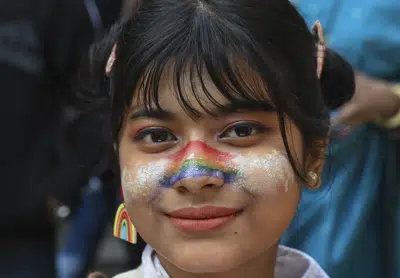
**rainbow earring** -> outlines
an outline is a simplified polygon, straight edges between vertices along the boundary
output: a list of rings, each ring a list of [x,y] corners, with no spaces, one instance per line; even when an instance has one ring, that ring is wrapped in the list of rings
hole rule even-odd
[[[114,224],[113,229],[113,236],[128,242],[132,244],[135,244],[137,240],[136,230],[128,215],[128,213],[126,209],[124,204],[122,203],[119,207],[115,216]]]

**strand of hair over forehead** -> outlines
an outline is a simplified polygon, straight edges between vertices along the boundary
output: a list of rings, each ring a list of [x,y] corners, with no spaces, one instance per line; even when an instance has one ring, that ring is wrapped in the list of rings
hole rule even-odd
[[[143,104],[147,110],[157,109],[162,110],[159,104],[159,91],[161,76],[165,74],[173,74],[173,84],[175,88],[176,98],[186,113],[195,118],[200,116],[201,112],[194,108],[194,104],[190,100],[192,95],[203,111],[211,115],[210,105],[205,104],[209,102],[218,108],[224,106],[215,98],[215,92],[210,90],[210,84],[206,82],[208,78],[223,96],[230,102],[241,101],[262,101],[261,92],[266,90],[264,84],[250,80],[251,74],[242,75],[243,66],[249,66],[250,61],[243,60],[242,64],[237,62],[239,58],[255,56],[260,59],[255,46],[252,41],[242,29],[245,28],[220,17],[204,3],[198,0],[199,5],[185,6],[186,9],[191,9],[192,16],[187,16],[180,19],[177,13],[175,22],[169,22],[160,28],[159,41],[140,44],[133,55],[131,62],[140,72],[141,76],[136,97],[139,103]],[[143,33],[141,38],[135,38],[142,41],[148,39]],[[179,30],[174,30],[174,25],[183,27]],[[246,51],[251,53],[246,53],[243,45],[246,44]],[[134,76],[138,77],[139,73],[135,72]],[[240,38],[232,34],[240,34]],[[189,91],[185,83],[190,85]],[[181,20],[185,22],[177,22]]]

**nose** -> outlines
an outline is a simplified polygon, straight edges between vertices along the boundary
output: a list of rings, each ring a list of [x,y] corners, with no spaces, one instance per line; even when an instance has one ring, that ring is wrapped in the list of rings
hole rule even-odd
[[[175,162],[172,174],[163,181],[164,186],[175,189],[181,192],[190,192],[195,194],[206,189],[216,189],[224,185],[226,178],[230,178],[225,171],[225,161],[232,157],[230,155],[214,149],[201,141],[191,141],[182,149],[177,153],[171,156],[170,159]]]
[[[185,178],[178,181],[172,187],[182,193],[189,192],[193,194],[198,194],[204,191],[205,190],[214,190],[218,189],[224,185],[224,180],[223,175],[222,173],[211,176],[204,176]]]

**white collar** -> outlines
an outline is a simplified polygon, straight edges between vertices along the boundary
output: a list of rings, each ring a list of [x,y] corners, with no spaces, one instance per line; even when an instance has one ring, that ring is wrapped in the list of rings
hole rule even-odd
[[[330,278],[313,258],[302,252],[291,248],[279,245],[274,278]],[[162,266],[153,248],[147,245],[142,255],[142,264],[140,268],[142,274],[141,278],[170,278],[166,271]],[[130,272],[117,276],[121,278],[128,277]]]

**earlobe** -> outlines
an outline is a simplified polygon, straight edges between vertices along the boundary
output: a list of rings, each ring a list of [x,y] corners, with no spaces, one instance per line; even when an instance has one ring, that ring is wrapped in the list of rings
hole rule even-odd
[[[321,185],[321,181],[322,169],[324,164],[323,159],[319,159],[317,170],[311,170],[306,173],[306,182],[305,186],[306,186],[311,189],[316,189],[320,187]],[[318,166],[322,165],[321,166],[321,167]]]
[[[326,45],[324,36],[324,32],[321,24],[320,21],[316,21],[312,27],[312,32],[315,38],[316,42],[316,47],[317,67],[317,77],[320,78],[322,73],[323,68],[326,49]]]
[[[319,174],[313,171],[309,171],[307,174],[307,183],[308,187],[312,189],[318,189],[321,183],[321,179]]]
[[[321,177],[324,165],[326,148],[328,144],[328,140],[323,140],[316,142],[314,147],[315,151],[311,154],[307,156],[305,166],[305,173],[306,186],[312,189],[316,189],[320,187],[321,183]]]

